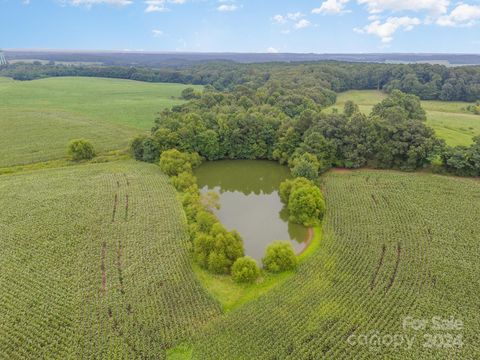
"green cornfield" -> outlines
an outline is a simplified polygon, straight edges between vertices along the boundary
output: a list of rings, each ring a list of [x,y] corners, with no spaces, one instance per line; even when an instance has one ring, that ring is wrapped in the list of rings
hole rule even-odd
[[[259,298],[223,314],[219,304],[199,284],[192,269],[184,215],[166,176],[154,165],[129,161],[90,164],[5,175],[0,177],[0,329],[0,359],[46,358],[51,359],[263,359],[475,359],[480,357],[480,316],[478,312],[480,233],[480,184],[477,180],[418,173],[367,170],[330,172],[322,178],[322,187],[328,205],[321,243],[300,265],[295,274]],[[462,329],[440,330],[432,328],[432,318],[461,320]],[[412,327],[412,321],[428,321],[425,328]]]
[[[220,308],[203,290],[195,278],[191,269],[184,215],[167,178],[156,166],[127,161],[114,163],[85,165],[4,176],[0,180],[0,359],[163,359],[167,349],[192,336],[201,326],[220,313]]]
[[[376,171],[356,171],[352,172],[331,172],[323,178],[323,190],[326,197],[328,212],[324,225],[324,236],[318,250],[303,263],[292,278],[263,297],[211,322],[193,344],[193,358],[198,359],[474,359],[480,358],[480,315],[478,311],[480,282],[480,265],[478,258],[480,251],[480,183],[476,180],[431,175]],[[434,317],[442,321],[452,319],[463,322],[462,330],[439,330],[432,327]],[[417,320],[427,320],[427,326],[420,328],[410,325]],[[435,341],[442,337],[453,337],[453,341]],[[377,344],[375,335],[384,343]]]

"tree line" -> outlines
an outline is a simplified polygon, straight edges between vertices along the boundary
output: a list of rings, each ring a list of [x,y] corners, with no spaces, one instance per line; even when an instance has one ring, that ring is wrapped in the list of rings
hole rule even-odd
[[[211,85],[217,90],[234,90],[237,85],[246,85],[252,88],[259,88],[272,81],[276,82],[282,87],[303,89],[320,87],[335,92],[339,92],[354,89],[378,89],[389,93],[396,90],[416,95],[425,100],[464,101],[474,102],[480,99],[480,66],[446,67],[442,65],[418,64],[393,64],[330,62],[278,63],[243,64],[225,61],[154,68],[135,66],[100,66],[96,65],[78,66],[57,65],[53,63],[44,65],[40,63],[34,64],[18,63],[0,67],[0,76],[8,76],[18,80],[29,80],[47,77],[64,76],[83,76],[117,78],[151,82],[171,82],[188,84]]]

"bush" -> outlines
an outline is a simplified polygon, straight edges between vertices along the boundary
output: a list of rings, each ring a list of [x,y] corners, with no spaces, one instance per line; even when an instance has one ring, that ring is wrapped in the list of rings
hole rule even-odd
[[[232,276],[234,281],[241,283],[252,283],[259,277],[260,271],[256,262],[253,258],[247,256],[239,258],[235,261],[232,267]]]
[[[269,245],[267,248],[265,256],[262,260],[265,270],[276,273],[291,270],[295,268],[297,264],[297,259],[292,246],[290,242],[284,241],[276,241]]]
[[[201,161],[200,156],[196,153],[189,153],[181,152],[175,149],[171,149],[163,152],[160,157],[160,167],[163,172],[170,176],[176,176],[181,173],[186,172],[191,172],[194,167],[200,165]]]
[[[292,176],[296,178],[299,177],[303,177],[313,181],[317,179],[320,167],[320,163],[315,155],[309,153],[305,153],[295,158],[290,162]]]
[[[95,151],[93,145],[89,141],[82,139],[75,139],[70,142],[68,146],[68,154],[74,161],[87,160],[92,159],[95,155]]]
[[[307,226],[312,226],[319,225],[325,213],[325,203],[320,189],[316,186],[309,185],[298,188],[293,191],[290,196],[288,205],[289,217],[290,221]]]
[[[244,255],[243,250],[243,242],[239,234],[235,231],[227,231],[221,223],[213,216],[207,216],[208,212],[200,212],[197,218],[196,231],[194,239],[194,248],[195,258],[199,265],[214,273],[223,274],[230,274],[232,265],[236,260]]]
[[[178,174],[178,176],[171,177],[171,181],[177,191],[182,192],[183,192],[190,188],[196,184],[196,177],[190,172],[182,172]]]
[[[314,226],[319,224],[323,217],[325,212],[325,203],[320,189],[311,181],[305,178],[300,177],[293,180],[287,180],[281,183],[279,191],[282,202],[285,203],[289,212],[289,217],[290,221],[308,226]]]
[[[289,200],[291,192],[295,189],[304,186],[309,185],[313,185],[313,183],[309,180],[305,178],[301,177],[290,180],[286,180],[280,184],[279,193],[281,200],[284,204],[288,205]]]

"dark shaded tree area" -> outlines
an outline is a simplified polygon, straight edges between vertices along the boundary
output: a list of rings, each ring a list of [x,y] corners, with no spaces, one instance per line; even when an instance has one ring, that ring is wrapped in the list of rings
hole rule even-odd
[[[172,82],[190,84],[210,85],[219,90],[232,90],[238,85],[246,85],[251,88],[258,89],[266,84],[278,88],[300,90],[304,95],[313,89],[321,97],[327,96],[323,93],[327,90],[339,92],[351,89],[374,89],[383,90],[389,93],[395,89],[416,95],[423,99],[476,101],[480,99],[480,66],[448,67],[441,65],[419,64],[396,64],[325,62],[242,64],[224,61],[204,63],[188,66],[168,67],[160,68],[109,66],[76,66],[29,64],[20,63],[9,65],[0,69],[0,76],[8,76],[18,80],[29,80],[47,77],[62,76],[88,76],[129,79],[150,82]],[[326,89],[318,92],[318,88]],[[316,102],[324,102],[321,98]]]
[[[301,91],[291,90],[267,84],[255,90],[245,86],[238,86],[232,92],[219,92],[208,86],[200,98],[162,112],[156,120],[150,136],[137,138],[132,143],[132,150],[137,159],[145,161],[157,161],[160,153],[172,149],[190,153],[195,152],[208,160],[225,159],[270,159],[289,165],[295,175],[315,180],[318,174],[332,167],[356,168],[366,166],[412,170],[428,165],[435,154],[439,154],[444,145],[424,123],[425,115],[417,97],[396,91],[376,107],[369,118],[356,110],[342,114],[326,114],[321,112],[322,102],[316,103],[317,94],[301,95]]]

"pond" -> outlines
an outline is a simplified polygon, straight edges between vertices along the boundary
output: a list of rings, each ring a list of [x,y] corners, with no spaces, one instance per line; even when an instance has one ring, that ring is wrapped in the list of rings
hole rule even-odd
[[[288,221],[288,213],[279,197],[279,186],[281,182],[291,177],[288,168],[271,161],[247,160],[224,160],[220,161],[207,162],[196,169],[195,174],[202,193],[213,191],[219,194],[220,209],[214,212],[225,227],[230,230],[236,229],[242,237],[244,242],[245,254],[261,262],[268,244],[276,240],[287,240],[291,242],[297,254],[302,252],[308,244],[309,232],[306,227]]]

